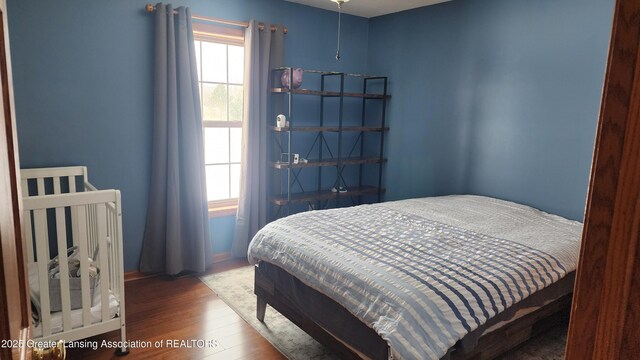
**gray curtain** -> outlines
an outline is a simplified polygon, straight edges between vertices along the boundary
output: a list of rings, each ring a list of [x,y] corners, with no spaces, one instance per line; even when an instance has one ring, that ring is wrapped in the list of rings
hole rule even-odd
[[[275,121],[269,117],[269,80],[271,69],[282,66],[284,55],[284,37],[282,26],[278,26],[275,32],[270,31],[270,24],[265,23],[263,32],[259,30],[259,23],[253,19],[245,33],[245,57],[244,96],[245,100],[244,107],[241,179],[239,201],[236,219],[235,237],[232,248],[232,254],[236,257],[246,257],[248,245],[255,233],[266,224],[268,208],[268,175],[267,171],[268,155],[268,143],[269,137],[267,126]]]
[[[209,234],[202,125],[194,44],[190,12],[188,8],[178,7],[176,16],[171,5],[157,4],[155,16],[155,64],[154,87],[154,115],[151,178],[145,231],[140,266],[142,272],[163,272],[174,275],[184,271],[202,272],[211,263],[212,251]]]

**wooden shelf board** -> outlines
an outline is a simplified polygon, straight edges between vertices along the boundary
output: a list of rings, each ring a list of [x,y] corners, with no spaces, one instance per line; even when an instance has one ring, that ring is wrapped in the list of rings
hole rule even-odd
[[[301,69],[305,73],[313,73],[323,75],[344,75],[347,77],[358,77],[368,79],[383,79],[387,76],[364,74],[346,73],[333,71],[325,71],[306,69]],[[275,71],[287,71],[293,68],[291,67],[279,67],[272,70]]]
[[[330,190],[325,191],[317,191],[298,193],[292,194],[290,200],[287,200],[286,196],[277,196],[272,198],[273,203],[280,206],[295,203],[308,202],[322,200],[330,200],[338,198],[338,193],[333,192]],[[349,197],[373,194],[384,193],[385,189],[371,186],[348,188],[348,191],[343,193],[339,193],[340,197]]]
[[[295,132],[339,132],[341,127],[337,126],[306,126],[284,127],[278,127],[272,126],[269,128],[273,131],[280,132],[294,131]],[[376,132],[387,131],[390,129],[388,127],[384,127],[356,126],[343,126],[342,129],[343,132]]]
[[[330,97],[339,97],[341,92],[329,91],[324,91],[305,89],[294,89],[290,90],[289,88],[272,88],[270,92],[277,93],[287,93],[307,95],[316,95]],[[368,94],[358,93],[344,92],[343,95],[345,97],[356,97],[372,99],[383,99],[385,96],[382,94]],[[391,97],[390,95],[386,95],[387,99]]]
[[[344,165],[374,164],[379,163],[386,162],[388,159],[382,159],[378,157],[367,157],[363,158],[357,157],[353,157],[351,158],[343,158],[341,162],[343,166]],[[318,160],[310,160],[306,163],[292,164],[291,168],[317,167],[328,166],[337,166],[339,161],[335,158],[333,159],[323,159],[322,161]],[[271,166],[276,169],[286,169],[290,166],[288,163],[276,162],[272,162]]]

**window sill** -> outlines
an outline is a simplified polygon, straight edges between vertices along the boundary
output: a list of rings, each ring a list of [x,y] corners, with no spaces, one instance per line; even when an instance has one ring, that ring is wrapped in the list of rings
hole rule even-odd
[[[236,214],[238,206],[238,202],[236,198],[235,200],[220,202],[210,202],[208,209],[209,218],[214,218],[230,216]]]

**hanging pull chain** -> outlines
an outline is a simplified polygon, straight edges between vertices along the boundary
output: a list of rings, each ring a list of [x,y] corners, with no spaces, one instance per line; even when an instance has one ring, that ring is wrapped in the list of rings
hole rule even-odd
[[[343,1],[337,1],[338,7],[338,11],[339,15],[338,20],[337,41],[337,45],[336,60],[339,61],[340,59],[340,50],[341,20],[341,9]]]

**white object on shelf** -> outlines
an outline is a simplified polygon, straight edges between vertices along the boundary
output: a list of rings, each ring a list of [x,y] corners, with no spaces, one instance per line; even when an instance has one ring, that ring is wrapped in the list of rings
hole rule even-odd
[[[279,114],[276,118],[276,127],[281,128],[282,128],[288,125],[286,120],[286,116],[283,114]]]

